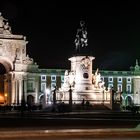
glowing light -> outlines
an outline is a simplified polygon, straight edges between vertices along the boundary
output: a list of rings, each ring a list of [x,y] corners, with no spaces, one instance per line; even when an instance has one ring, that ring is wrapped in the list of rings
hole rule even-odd
[[[50,94],[50,89],[46,88],[45,92],[46,94]]]
[[[0,100],[4,100],[4,98],[1,94],[0,96]]]
[[[7,97],[7,93],[5,93],[4,96]]]

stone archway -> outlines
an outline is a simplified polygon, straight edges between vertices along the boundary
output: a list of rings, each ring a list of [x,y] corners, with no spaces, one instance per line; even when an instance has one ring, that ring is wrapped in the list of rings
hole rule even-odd
[[[4,73],[8,73],[13,70],[13,63],[6,57],[0,56],[0,65],[2,69],[1,71],[0,69],[0,72],[4,74]]]
[[[44,94],[42,94],[39,96],[39,100],[40,104],[43,104],[45,99],[43,98],[45,98]]]
[[[4,77],[5,79],[4,74],[6,74],[6,70],[4,66],[0,63],[0,104],[4,104],[6,101],[5,97],[6,95],[4,97]]]
[[[11,30],[11,29],[10,25],[9,28],[5,28],[5,27],[8,22],[8,18],[5,22],[5,18],[1,15],[0,16],[0,23],[2,23],[0,26],[0,59],[1,69],[2,71],[0,77],[1,75],[4,77],[2,81],[3,81],[2,84],[4,89],[3,91],[3,95],[6,95],[7,101],[7,104],[11,105],[20,105],[24,99],[24,96],[27,97],[28,85],[27,86],[28,76],[32,71],[38,71],[38,66],[34,61],[34,60],[27,55],[26,50],[26,44],[29,42],[26,40],[26,36],[21,35],[13,34]],[[34,94],[37,94],[38,88],[37,86],[36,89],[34,92]],[[7,82],[7,86],[4,85],[6,85],[5,83]],[[31,75],[31,77],[33,77],[32,74]],[[5,88],[6,89],[8,90],[5,91]],[[2,98],[1,98],[1,99],[5,100]],[[37,97],[36,95],[34,96]],[[4,70],[4,74],[3,72]],[[28,74],[27,72],[28,70]]]
[[[46,96],[42,93],[39,97],[39,101],[41,106],[43,107],[41,108],[45,108],[46,106]]]
[[[131,106],[133,104],[133,100],[131,96],[127,96],[125,99],[125,102],[126,106]]]
[[[10,87],[11,83],[11,76],[10,71],[12,70],[12,66],[9,62],[4,59],[5,58],[0,57],[0,104],[2,105],[6,105],[10,103],[11,97],[11,85]]]

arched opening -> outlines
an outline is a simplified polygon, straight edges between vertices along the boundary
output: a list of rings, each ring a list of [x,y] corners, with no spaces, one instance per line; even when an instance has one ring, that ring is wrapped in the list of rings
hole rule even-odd
[[[6,74],[6,70],[3,64],[1,62],[0,64],[0,75]]]
[[[132,106],[133,105],[133,101],[131,97],[132,96],[127,96],[125,100],[125,101],[126,106]]]
[[[6,94],[5,89],[7,86],[7,80],[5,78],[6,70],[3,64],[1,62],[0,65],[0,104],[6,104],[7,102],[7,92]]]
[[[28,95],[27,98],[27,104],[31,106],[34,105],[34,100],[35,100],[33,96],[32,95]]]
[[[43,105],[45,100],[45,98],[44,94],[42,94],[39,99],[40,100],[40,104]]]
[[[1,56],[0,57],[0,105],[6,105],[10,104],[11,96],[11,76],[10,71],[11,71],[13,66],[12,64],[8,59]]]

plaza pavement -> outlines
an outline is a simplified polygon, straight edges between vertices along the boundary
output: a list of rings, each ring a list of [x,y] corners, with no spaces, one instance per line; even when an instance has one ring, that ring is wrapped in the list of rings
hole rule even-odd
[[[73,139],[78,138],[76,139],[103,138],[111,138],[136,139],[140,139],[140,114],[134,114],[130,112],[109,112],[105,111],[83,112],[74,112],[54,113],[50,113],[38,111],[35,111],[31,112],[1,112],[0,115],[1,124],[0,127],[0,139],[20,139],[25,138],[36,139],[40,139],[44,138],[49,139],[65,139],[70,138],[68,139]]]

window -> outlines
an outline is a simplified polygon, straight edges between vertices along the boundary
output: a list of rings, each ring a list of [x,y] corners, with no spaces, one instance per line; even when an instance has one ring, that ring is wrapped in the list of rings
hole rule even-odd
[[[61,82],[64,82],[64,76],[61,76]]]
[[[127,84],[126,89],[127,92],[130,93],[131,93],[131,84]]]
[[[56,75],[52,75],[51,77],[51,81],[56,81]]]
[[[101,81],[104,81],[104,77],[101,77]]]
[[[41,75],[41,81],[46,81],[46,75]]]
[[[109,82],[113,82],[113,77],[109,77],[108,80]]]
[[[35,89],[34,88],[34,81],[28,81],[27,84],[27,91],[32,91],[32,93]]]
[[[122,84],[118,84],[118,91],[122,91]]]
[[[122,77],[118,77],[117,79],[118,83],[122,83]]]
[[[51,83],[51,90],[52,90],[56,87],[56,83]]]
[[[127,77],[127,83],[131,83],[131,77]]]
[[[62,87],[64,83],[61,83],[61,87]]]
[[[46,87],[46,83],[41,83],[41,92],[45,92]]]
[[[113,86],[113,84],[108,84],[108,88],[110,88],[110,90]]]

